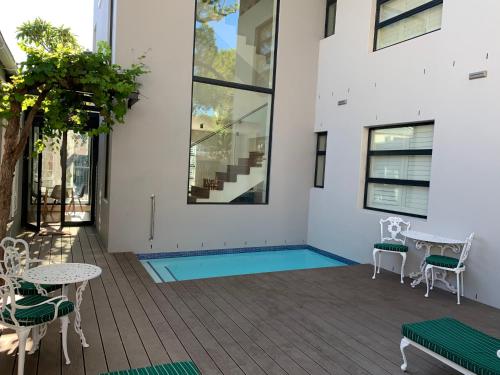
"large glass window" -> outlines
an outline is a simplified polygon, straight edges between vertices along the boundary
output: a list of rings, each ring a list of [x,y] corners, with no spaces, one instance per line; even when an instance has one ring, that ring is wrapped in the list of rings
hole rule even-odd
[[[369,130],[369,140],[365,197],[365,208],[394,213],[400,213],[412,216],[427,217],[427,210],[430,181],[433,143],[433,123],[411,125],[394,126],[383,128],[373,128]]]
[[[274,68],[276,52],[276,15],[278,11],[278,0],[229,0],[221,2],[196,0],[194,65],[188,197],[188,203],[248,203],[260,204],[268,202],[268,171],[274,88]]]
[[[336,19],[337,7],[337,0],[327,0],[326,18],[325,33],[325,37],[328,37],[335,34]]]
[[[443,0],[378,0],[377,7],[375,50],[387,47],[440,29],[441,27],[443,4]]]

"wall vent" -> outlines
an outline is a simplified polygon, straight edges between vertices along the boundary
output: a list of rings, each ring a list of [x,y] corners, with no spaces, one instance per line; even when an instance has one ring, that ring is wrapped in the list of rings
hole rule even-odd
[[[469,80],[473,80],[477,79],[486,78],[488,74],[489,73],[485,70],[483,71],[482,71],[471,73],[469,75]]]

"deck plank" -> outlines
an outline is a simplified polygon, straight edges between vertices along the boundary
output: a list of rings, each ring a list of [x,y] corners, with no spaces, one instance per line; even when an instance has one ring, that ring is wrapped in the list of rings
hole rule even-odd
[[[399,284],[399,276],[385,271],[375,281],[371,279],[371,266],[367,265],[295,271],[189,281],[165,284],[155,284],[135,256],[131,253],[111,254],[104,250],[93,228],[70,228],[70,235],[25,236],[31,241],[31,253],[48,263],[81,262],[96,264],[103,269],[102,277],[91,281],[85,292],[82,307],[82,326],[91,347],[83,349],[71,324],[68,339],[71,366],[66,366],[62,355],[59,323],[52,324],[37,353],[26,358],[25,375],[98,375],[107,371],[174,361],[193,360],[205,375],[219,374],[360,375],[375,375],[400,374],[400,328],[402,323],[446,316],[454,317],[495,336],[500,336],[499,310],[466,299],[457,307],[453,294],[435,289],[427,300],[423,297],[424,289]],[[457,373],[429,356],[410,348],[408,354],[410,373],[424,375],[448,375]],[[5,329],[0,334],[0,374],[12,375],[16,369],[17,340],[12,331]],[[70,286],[70,298],[74,296],[74,287]]]

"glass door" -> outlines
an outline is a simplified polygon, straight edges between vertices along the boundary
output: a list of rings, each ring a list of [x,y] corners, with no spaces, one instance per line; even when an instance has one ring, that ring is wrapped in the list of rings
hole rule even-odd
[[[66,151],[65,155],[65,184],[66,188],[64,214],[64,225],[72,225],[92,222],[93,218],[93,179],[94,181],[93,167],[94,159],[93,154],[92,139],[85,135],[79,134],[69,131],[65,136]]]
[[[66,226],[74,226],[92,224],[94,220],[94,189],[96,162],[97,158],[95,140],[85,135],[77,134],[72,131],[65,133],[60,143],[52,144],[47,144],[43,152],[39,154],[35,153],[35,143],[39,138],[39,128],[35,126],[25,154],[24,171],[28,171],[24,175],[23,208],[23,222],[26,227],[35,230],[51,227],[56,228]]]

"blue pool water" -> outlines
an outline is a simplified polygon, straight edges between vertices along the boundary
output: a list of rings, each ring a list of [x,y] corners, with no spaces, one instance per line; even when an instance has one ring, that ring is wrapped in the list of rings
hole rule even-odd
[[[343,266],[348,264],[308,249],[295,249],[293,250],[284,250],[249,252],[229,254],[186,256],[155,259],[145,259],[141,260],[144,266],[156,282],[166,282],[250,274],[281,271],[319,268]]]

